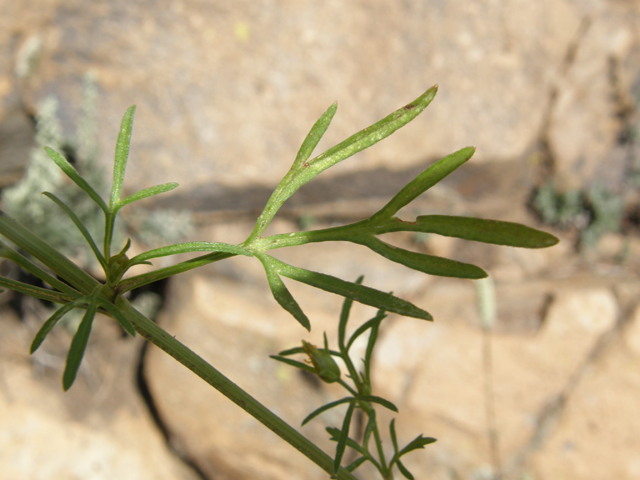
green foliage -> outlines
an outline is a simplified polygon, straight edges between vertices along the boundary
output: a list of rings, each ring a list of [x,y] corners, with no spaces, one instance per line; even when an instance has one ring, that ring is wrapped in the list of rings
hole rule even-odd
[[[97,87],[93,75],[86,75],[80,119],[74,138],[66,138],[57,115],[58,101],[53,97],[48,97],[39,105],[36,120],[36,147],[32,152],[29,164],[21,181],[2,191],[2,203],[4,212],[17,219],[33,233],[47,240],[49,244],[67,255],[76,256],[80,253],[80,260],[90,259],[92,254],[87,247],[91,248],[97,259],[96,251],[87,238],[88,232],[93,237],[102,237],[104,225],[100,221],[101,197],[108,189],[103,170],[97,166],[98,152],[97,125],[96,121]],[[150,246],[180,240],[194,231],[190,213],[171,210],[133,212],[112,234],[117,239],[123,239],[125,230],[135,232],[135,238]],[[71,176],[76,175],[76,180],[85,185],[84,191],[77,189],[64,175]],[[71,229],[66,217],[70,218],[76,226],[83,225],[79,235]],[[72,165],[59,152],[67,152],[74,159]],[[71,216],[62,205],[68,205],[75,215]],[[92,197],[88,198],[85,192],[91,192]],[[39,195],[45,191],[45,198]]]
[[[380,309],[377,314],[358,328],[347,340],[346,335],[348,321],[353,300],[347,297],[343,304],[338,329],[338,350],[330,350],[325,332],[324,349],[319,349],[302,340],[302,346],[286,350],[271,358],[316,375],[326,383],[339,383],[348,393],[347,397],[327,404],[313,411],[302,421],[304,425],[324,412],[342,405],[348,406],[341,428],[330,427],[326,428],[331,440],[337,443],[334,459],[334,472],[338,472],[347,446],[360,454],[351,464],[345,467],[347,471],[352,472],[366,462],[370,462],[379,472],[384,480],[393,478],[393,467],[396,466],[402,475],[409,479],[414,478],[399,459],[413,450],[420,449],[437,440],[420,436],[399,450],[395,428],[395,418],[391,422],[389,428],[394,450],[394,456],[387,462],[383,448],[374,405],[379,405],[397,413],[398,409],[393,403],[380,397],[372,395],[371,364],[381,322],[388,316]],[[358,371],[349,353],[350,349],[358,338],[367,333],[369,334],[362,370]],[[353,414],[356,409],[361,410],[367,419],[365,431],[361,443],[349,437]],[[348,373],[346,377],[350,383],[342,380],[339,368],[333,357],[340,359]],[[307,354],[312,366],[289,358],[296,354]],[[359,277],[355,284],[361,284],[363,277]],[[374,450],[369,449],[373,438]]]
[[[475,151],[472,147],[464,148],[431,165],[394,196],[382,209],[365,219],[338,227],[268,236],[262,236],[280,208],[298,189],[328,168],[385,138],[415,118],[434,98],[437,90],[434,86],[415,100],[312,159],[312,153],[336,113],[337,105],[332,105],[313,126],[304,141],[290,170],[275,189],[247,239],[239,245],[206,241],[178,243],[150,250],[130,258],[126,255],[131,241],[121,242],[116,237],[116,218],[122,209],[142,199],[167,192],[177,187],[174,182],[147,188],[123,198],[125,170],[129,154],[135,107],[129,108],[123,117],[116,145],[112,184],[108,202],[102,198],[100,185],[89,179],[54,148],[45,147],[46,154],[78,188],[75,193],[91,204],[102,224],[100,241],[85,219],[66,197],[49,192],[45,195],[72,221],[104,271],[104,284],[91,277],[52,246],[4,213],[0,214],[0,233],[25,255],[6,245],[0,245],[0,255],[27,269],[52,288],[39,288],[0,277],[0,285],[30,295],[63,305],[44,324],[33,340],[31,351],[35,351],[65,313],[77,309],[85,313],[71,343],[63,376],[63,389],[68,390],[74,382],[86,348],[95,314],[101,313],[114,319],[130,334],[139,333],[178,360],[330,473],[340,479],[354,479],[349,472],[365,461],[373,462],[386,478],[391,478],[394,465],[407,478],[413,478],[399,459],[404,455],[435,440],[419,436],[402,449],[398,448],[394,422],[389,426],[395,455],[386,463],[376,422],[374,404],[398,411],[389,401],[371,394],[371,359],[380,323],[389,312],[425,320],[433,320],[428,312],[396,296],[364,285],[361,278],[352,282],[285,263],[268,254],[269,250],[318,242],[351,242],[366,247],[392,261],[422,272],[441,276],[476,279],[486,277],[486,272],[477,266],[397,248],[379,239],[382,234],[402,231],[443,235],[481,242],[527,248],[544,248],[558,243],[554,236],[518,224],[465,217],[419,216],[413,221],[403,221],[395,214],[467,161]],[[311,329],[311,321],[284,284],[282,276],[343,297],[345,301],[339,327],[337,351],[330,350],[326,341],[322,350],[308,344],[281,354],[279,360],[315,373],[324,381],[337,382],[349,391],[349,396],[320,408],[307,417],[308,421],[323,411],[344,404],[348,405],[342,428],[328,431],[337,443],[336,456],[332,459],[215,369],[132,307],[122,294],[146,284],[236,255],[254,258],[264,267],[267,282],[276,301],[306,329]],[[204,252],[201,256],[147,273],[124,278],[130,267],[158,258],[188,252]],[[378,314],[346,338],[348,316],[353,301],[378,308]],[[366,333],[370,334],[362,372],[357,372],[349,356],[349,350],[355,339]],[[361,409],[369,418],[361,446],[348,437],[351,419],[356,409]],[[363,457],[345,469],[339,467],[347,445]],[[353,387],[342,380],[332,357],[340,358],[346,365]],[[288,358],[290,354],[303,352],[310,356],[313,367]],[[373,437],[377,454],[370,453],[368,444]],[[117,254],[112,254],[115,246],[123,243]]]

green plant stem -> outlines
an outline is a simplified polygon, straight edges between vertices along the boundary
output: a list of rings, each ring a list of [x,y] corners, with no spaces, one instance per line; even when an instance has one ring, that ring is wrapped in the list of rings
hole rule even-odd
[[[225,253],[215,253],[204,255],[182,262],[175,265],[158,269],[151,272],[139,275],[125,279],[118,283],[117,289],[117,293],[121,294],[140,287],[172,276],[181,273],[212,263],[235,256],[235,254]]]
[[[181,363],[284,440],[295,448],[329,474],[333,474],[333,459],[327,455],[301,434],[226,377],[203,359],[150,320],[135,310],[127,300],[120,297],[114,302],[127,319],[132,323],[139,334]],[[352,474],[341,468],[336,477],[340,480],[358,480]]]
[[[385,457],[381,439],[378,428],[377,423],[375,418],[376,414],[375,410],[371,407],[371,411],[367,413],[374,424],[373,433],[380,463],[380,472],[386,480],[393,479],[393,475],[389,470]]]
[[[104,243],[103,247],[105,260],[109,261],[111,254],[111,243],[115,228],[116,213],[110,212],[107,214],[105,214],[105,226]]]

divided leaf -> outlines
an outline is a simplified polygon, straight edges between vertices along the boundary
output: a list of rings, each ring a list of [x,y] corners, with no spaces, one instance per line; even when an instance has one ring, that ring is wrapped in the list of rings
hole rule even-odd
[[[276,188],[258,219],[254,230],[248,240],[255,240],[263,233],[281,206],[303,185],[307,183],[325,170],[384,139],[411,121],[427,107],[434,97],[437,91],[436,85],[412,102],[397,110],[383,119],[353,135],[344,141],[311,160],[300,161],[296,160],[293,167]],[[313,136],[307,138],[298,155],[300,159],[304,158],[311,146],[315,147],[316,136],[324,132],[335,112],[331,106],[312,128]],[[303,164],[305,168],[296,168]]]

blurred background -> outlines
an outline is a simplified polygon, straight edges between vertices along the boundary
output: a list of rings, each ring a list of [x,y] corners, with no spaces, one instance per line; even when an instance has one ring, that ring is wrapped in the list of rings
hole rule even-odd
[[[0,181],[2,208],[99,275],[72,224],[37,194],[44,190],[59,192],[90,224],[96,212],[42,153],[43,144],[60,150],[97,186],[107,191],[119,121],[128,106],[137,105],[125,192],[175,180],[181,188],[123,213],[120,238],[132,237],[136,250],[187,240],[243,242],[273,188],[289,168],[310,126],[336,100],[339,110],[317,153],[376,121],[438,83],[440,92],[425,112],[392,137],[322,174],[289,200],[270,229],[283,232],[336,225],[369,216],[430,163],[469,144],[478,147],[473,160],[405,209],[406,219],[419,214],[467,215],[522,222],[552,232],[562,240],[558,247],[537,251],[492,247],[428,235],[394,236],[395,245],[478,264],[490,273],[496,289],[469,281],[434,278],[399,267],[355,246],[315,245],[284,252],[279,257],[303,267],[353,280],[362,273],[367,284],[408,299],[435,315],[434,324],[392,316],[383,323],[374,369],[377,393],[401,408],[396,423],[401,444],[422,433],[439,441],[404,458],[417,479],[640,479],[640,307],[640,2],[635,0],[443,1],[258,1],[0,0]],[[97,320],[77,382],[66,395],[59,386],[66,352],[79,318],[67,317],[32,357],[28,346],[53,306],[5,292],[0,297],[0,478],[21,479],[323,479],[327,475],[169,357],[141,340],[124,337],[114,321]],[[298,285],[288,286],[312,318],[310,336],[274,302],[258,264],[234,258],[152,286],[134,297],[137,306],[295,427],[309,412],[340,394],[267,358],[308,338],[320,345],[323,329],[334,342],[341,299]],[[332,454],[324,427],[337,425],[341,416],[329,412],[300,430]],[[353,312],[353,328],[375,313],[359,305]],[[1,262],[1,274],[27,281],[25,273]],[[497,311],[481,320],[476,303],[478,297]],[[363,466],[358,478],[378,478]]]

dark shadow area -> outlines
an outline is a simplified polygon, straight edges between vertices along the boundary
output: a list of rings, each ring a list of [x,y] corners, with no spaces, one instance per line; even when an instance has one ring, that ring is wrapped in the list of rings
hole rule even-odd
[[[435,161],[426,161],[419,165],[401,170],[390,170],[386,168],[379,168],[325,177],[321,175],[301,187],[282,207],[283,212],[339,201],[352,201],[373,200],[388,201],[406,185]],[[188,209],[195,213],[202,212],[226,212],[259,213],[268,200],[275,186],[255,185],[244,187],[228,187],[218,184],[210,184],[192,188],[188,191],[158,197],[155,204],[156,208]],[[526,165],[521,161],[497,162],[474,165],[471,160],[442,181],[440,185],[454,189],[464,200],[473,201],[488,197],[490,193],[494,200],[502,195],[521,190],[524,185],[530,190],[534,186],[529,184]]]

